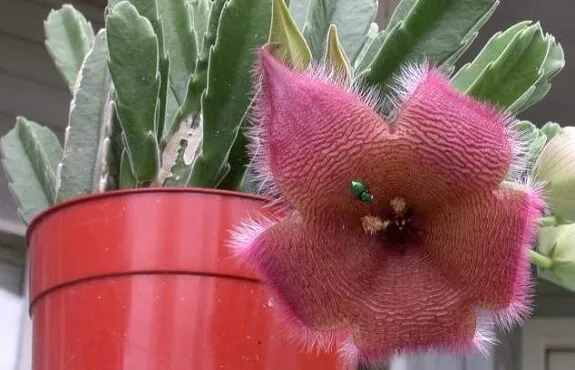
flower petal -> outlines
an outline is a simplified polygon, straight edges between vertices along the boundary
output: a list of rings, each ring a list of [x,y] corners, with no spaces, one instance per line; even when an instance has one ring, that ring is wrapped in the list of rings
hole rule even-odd
[[[424,352],[431,349],[455,353],[465,353],[476,347],[475,339],[478,328],[475,314],[462,294],[453,288],[446,279],[422,258],[417,248],[411,248],[403,255],[390,254],[384,266],[372,280],[372,290],[364,296],[353,322],[353,340],[357,350],[357,356],[363,361],[376,363],[397,354]]]
[[[396,108],[396,119],[393,125],[397,134],[405,138],[409,157],[404,159],[413,175],[409,182],[409,187],[422,192],[415,195],[414,201],[423,207],[433,209],[437,203],[454,200],[467,193],[479,190],[494,189],[502,180],[510,170],[514,157],[521,149],[515,143],[515,133],[509,126],[511,120],[490,107],[456,90],[438,70],[424,66],[408,68],[398,80],[400,100]]]
[[[416,247],[408,248],[405,253],[388,252],[377,235],[367,235],[361,228],[345,227],[336,219],[324,224],[303,223],[300,216],[294,215],[259,234],[242,255],[258,272],[272,290],[276,306],[291,325],[292,332],[303,343],[324,348],[351,336],[356,356],[360,359],[373,362],[389,357],[397,352],[426,350],[430,348],[459,351],[474,348],[478,329],[475,314],[462,294],[450,286],[449,282],[421,257]]]
[[[467,197],[440,210],[428,222],[428,228],[423,247],[423,251],[432,262],[449,280],[453,286],[465,292],[479,307],[499,311],[499,318],[503,324],[510,325],[522,319],[528,312],[529,266],[527,254],[543,204],[540,196],[536,191],[517,189],[500,189],[494,192],[485,193]]]
[[[281,193],[294,208],[303,213],[323,211],[327,213],[331,211],[352,214],[356,217],[366,212],[366,207],[351,197],[349,186],[352,180],[363,180],[383,191],[388,190],[390,181],[394,181],[397,188],[400,182],[390,175],[404,173],[404,167],[397,164],[395,152],[399,147],[394,145],[388,126],[365,99],[315,72],[302,73],[291,70],[275,59],[267,51],[261,50],[258,70],[260,82],[255,102],[256,124],[252,130],[254,139],[252,150],[260,171],[267,177],[271,177]]]
[[[312,212],[344,212],[354,217],[366,212],[366,206],[354,201],[349,192],[349,183],[353,180],[365,180],[375,198],[374,209],[385,210],[390,199],[400,195],[417,208],[430,211],[438,205],[478,190],[495,188],[510,169],[514,153],[512,132],[507,126],[509,120],[494,110],[458,92],[435,69],[421,68],[403,80],[401,88],[405,90],[396,110],[396,120],[391,127],[376,111],[366,94],[357,93],[315,71],[299,72],[291,70],[262,49],[260,53],[257,77],[259,81],[254,108],[256,124],[252,129],[252,152],[263,178],[276,186],[274,194],[282,194],[294,208],[305,214]]]
[[[331,335],[330,331],[346,329],[350,315],[350,307],[363,298],[356,295],[357,286],[369,281],[372,273],[377,268],[384,254],[376,240],[367,236],[359,226],[356,230],[343,228],[336,222],[330,225],[314,226],[302,222],[300,215],[294,214],[260,234],[243,253],[243,259],[253,267],[270,287],[274,294],[276,303],[292,324],[298,324],[304,328],[293,328],[298,334],[304,329]],[[299,338],[303,341],[309,338]]]

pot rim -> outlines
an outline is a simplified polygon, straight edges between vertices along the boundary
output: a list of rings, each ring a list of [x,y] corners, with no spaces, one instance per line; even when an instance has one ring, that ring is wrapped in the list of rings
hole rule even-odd
[[[149,188],[121,189],[86,195],[70,199],[56,204],[43,211],[36,216],[28,226],[26,232],[26,245],[28,246],[31,235],[38,224],[44,219],[53,213],[57,212],[64,208],[70,207],[82,203],[89,202],[103,198],[123,196],[132,194],[147,193],[199,193],[209,195],[215,195],[237,197],[262,201],[267,202],[271,200],[267,197],[251,193],[218,189],[210,188],[188,187],[151,187]]]

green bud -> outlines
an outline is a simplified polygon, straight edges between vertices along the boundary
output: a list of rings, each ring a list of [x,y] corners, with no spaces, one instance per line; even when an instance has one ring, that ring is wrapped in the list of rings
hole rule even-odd
[[[537,161],[535,172],[535,176],[537,180],[542,181],[545,185],[545,196],[554,215],[562,217],[571,220],[575,220],[575,127],[564,127],[550,140],[541,153]]]
[[[556,227],[545,227],[540,229],[539,238],[539,252],[544,255],[550,258],[552,262],[551,267],[547,270],[539,270],[540,276],[575,292],[575,224],[569,224]]]

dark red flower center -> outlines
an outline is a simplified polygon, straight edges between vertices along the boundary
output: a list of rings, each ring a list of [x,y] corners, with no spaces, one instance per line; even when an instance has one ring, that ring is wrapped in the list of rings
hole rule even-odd
[[[408,242],[413,233],[413,225],[411,215],[412,211],[410,210],[403,215],[399,215],[391,211],[384,222],[387,221],[385,228],[382,230],[381,235],[384,241],[402,247]]]
[[[408,206],[404,198],[396,197],[390,201],[390,210],[384,217],[370,216],[366,216],[362,218],[362,226],[367,233],[373,234],[377,234],[385,243],[386,248],[391,248],[396,251],[404,251],[408,246],[416,244],[418,238],[422,232],[420,228],[416,226],[413,220],[413,209]]]

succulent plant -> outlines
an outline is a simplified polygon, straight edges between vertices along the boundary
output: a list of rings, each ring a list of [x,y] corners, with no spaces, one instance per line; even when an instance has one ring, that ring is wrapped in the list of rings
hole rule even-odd
[[[492,36],[475,59],[459,68],[457,63],[475,39],[479,31],[499,5],[499,0],[401,0],[384,30],[375,21],[378,5],[375,0],[110,0],[105,12],[105,28],[95,31],[85,17],[70,4],[50,13],[44,25],[47,50],[72,93],[68,125],[63,146],[48,128],[20,116],[12,130],[1,139],[2,161],[24,222],[28,223],[40,212],[59,202],[90,194],[120,189],[165,186],[191,186],[257,192],[252,183],[246,131],[252,106],[252,74],[256,48],[267,44],[274,55],[294,67],[304,69],[313,64],[322,64],[348,83],[370,87],[379,95],[387,94],[394,77],[409,63],[424,61],[440,67],[459,91],[496,106],[510,115],[519,114],[542,99],[550,89],[550,82],[564,67],[564,55],[560,44],[537,23],[522,21]],[[530,143],[525,159],[534,164],[549,139],[561,129],[558,125],[547,125],[540,129],[532,122],[522,121],[517,132]],[[381,108],[384,112],[389,102],[382,101]]]

